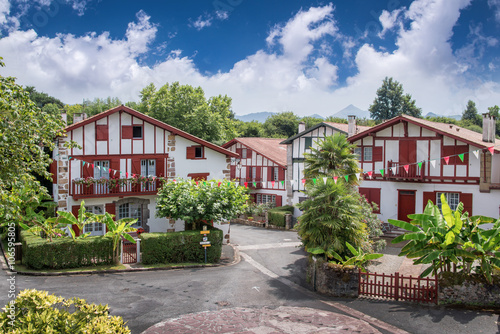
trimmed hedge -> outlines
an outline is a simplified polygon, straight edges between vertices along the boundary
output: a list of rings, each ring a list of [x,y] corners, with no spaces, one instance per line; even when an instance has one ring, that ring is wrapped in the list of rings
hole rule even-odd
[[[285,227],[286,223],[285,216],[287,214],[293,214],[294,207],[292,206],[280,206],[282,207],[277,207],[269,210],[267,211],[269,224],[272,225],[280,227]]]
[[[204,263],[205,260],[204,249],[200,244],[203,237],[198,229],[197,231],[168,232],[169,233],[147,233],[141,234],[141,244],[142,264],[177,263]],[[206,235],[211,244],[207,249],[207,263],[217,263],[220,259],[222,250],[223,232],[215,228],[210,228],[210,234]]]
[[[74,240],[70,238],[54,238],[52,242],[48,241],[27,231],[21,231],[22,245],[22,260],[24,264],[33,269],[57,269],[74,268],[86,266],[93,266],[109,264],[113,264],[113,246],[111,237],[97,236]]]

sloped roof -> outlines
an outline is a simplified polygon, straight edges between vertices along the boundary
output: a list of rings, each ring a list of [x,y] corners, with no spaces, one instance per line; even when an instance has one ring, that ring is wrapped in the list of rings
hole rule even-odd
[[[300,137],[307,133],[308,133],[320,127],[325,126],[331,128],[340,132],[346,135],[347,137],[348,131],[348,124],[342,123],[326,122],[322,122],[315,125],[314,126],[303,131],[294,136],[290,137],[287,139],[281,142],[281,144],[291,144],[295,139]],[[356,133],[358,133],[366,130],[371,128],[372,127],[362,126],[356,125]]]
[[[287,168],[287,146],[280,144],[283,139],[270,138],[252,137],[242,137],[240,138],[236,138],[223,145],[224,148],[228,148],[238,142],[270,160],[274,162],[282,167]]]
[[[144,121],[164,129],[176,135],[178,135],[192,141],[218,152],[233,157],[239,157],[236,153],[230,151],[224,148],[197,137],[179,129],[146,115],[128,107],[127,106],[121,105],[85,119],[79,122],[73,124],[66,127],[65,130],[67,132],[91,123],[108,116],[117,112],[125,112]]]
[[[414,117],[406,115],[400,115],[389,120],[374,127],[357,134],[348,139],[353,142],[389,127],[401,122],[407,121],[408,122],[438,133],[480,148],[488,148],[494,146],[495,151],[500,152],[500,141],[496,138],[494,143],[487,143],[482,140],[483,134],[451,124],[435,122]]]

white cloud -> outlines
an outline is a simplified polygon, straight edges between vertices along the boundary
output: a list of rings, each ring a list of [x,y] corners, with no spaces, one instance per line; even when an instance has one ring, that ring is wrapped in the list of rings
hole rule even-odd
[[[205,14],[199,16],[195,21],[190,23],[190,25],[199,31],[205,28],[210,27],[215,19],[220,20],[220,21],[227,20],[229,17],[229,13],[226,11],[217,11],[213,14],[209,14],[205,13]]]
[[[9,15],[10,11],[10,4],[9,0],[0,0],[0,26],[6,24],[8,20],[7,17]]]
[[[495,17],[498,22],[500,22],[500,0],[488,0],[488,4],[495,12]]]
[[[150,17],[141,11],[134,22],[130,23],[122,39],[113,38],[107,33],[78,36],[60,34],[52,38],[38,36],[34,31],[14,31],[0,40],[0,48],[7,66],[1,70],[3,75],[17,76],[21,84],[34,86],[38,89],[69,103],[76,103],[96,97],[118,96],[123,101],[138,100],[140,90],[151,82],[158,86],[175,81],[196,86],[202,86],[207,96],[226,94],[233,98],[233,109],[238,114],[262,111],[293,111],[300,115],[320,114],[328,116],[350,104],[366,109],[371,104],[384,77],[390,76],[402,83],[406,92],[411,94],[425,113],[456,114],[461,113],[469,99],[475,100],[480,111],[499,102],[500,96],[499,83],[480,80],[470,81],[463,73],[469,73],[471,64],[453,52],[450,39],[461,11],[469,5],[470,0],[415,0],[410,7],[400,9],[397,21],[402,23],[397,30],[396,51],[388,52],[369,44],[357,46],[353,38],[342,34],[337,26],[332,5],[301,10],[287,22],[274,27],[267,36],[268,49],[258,51],[235,63],[229,71],[211,75],[199,72],[194,58],[183,56],[182,50],[168,50],[164,44],[149,50],[157,32],[156,25],[150,22]],[[357,72],[343,83],[338,82],[338,67],[330,58],[352,61]],[[139,59],[151,52],[165,52],[167,57],[153,66],[140,65]],[[471,37],[481,40],[485,46],[496,42],[483,36],[478,30]],[[335,42],[339,45],[343,54],[335,55]]]
[[[383,30],[379,33],[379,37],[383,37],[387,31],[391,30],[392,29],[396,26],[397,26],[398,20],[399,15],[403,9],[401,8],[402,9],[397,9],[391,12],[386,11],[388,10],[383,10],[382,14],[380,15],[379,20],[382,26]]]

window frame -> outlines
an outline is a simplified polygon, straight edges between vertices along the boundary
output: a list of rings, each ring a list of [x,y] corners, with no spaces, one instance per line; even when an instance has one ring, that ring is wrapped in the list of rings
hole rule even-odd
[[[363,149],[363,157],[362,161],[366,161],[369,162],[373,161],[373,147],[371,146],[364,146]],[[369,156],[370,159],[367,159],[366,156],[369,155]],[[366,153],[369,151],[369,154]]]
[[[441,212],[442,210],[441,194],[445,194],[446,200],[448,204],[452,211],[456,211],[457,206],[460,202],[461,193],[459,192],[436,192],[436,204],[439,208]],[[455,197],[456,195],[456,198],[452,198],[450,199],[451,196]]]
[[[132,139],[138,140],[139,139],[143,139],[144,137],[144,129],[143,125],[132,125]],[[138,136],[136,136],[136,129],[140,129],[141,135],[140,133],[140,137]]]
[[[93,222],[95,223],[85,224],[84,226],[83,233],[102,232],[104,231],[104,225],[103,223]],[[87,212],[95,214],[104,214],[105,210],[104,210],[103,206],[97,205],[86,205],[85,208],[85,212]],[[95,211],[99,211],[100,212],[95,212]]]

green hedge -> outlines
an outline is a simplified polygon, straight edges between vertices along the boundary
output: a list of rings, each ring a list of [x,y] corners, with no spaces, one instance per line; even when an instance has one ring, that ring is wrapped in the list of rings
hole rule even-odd
[[[142,264],[172,263],[204,263],[204,249],[200,244],[203,237],[199,231],[190,231],[163,233],[145,233],[140,235],[141,242]],[[211,246],[207,248],[207,263],[217,263],[221,256],[223,236],[223,231],[211,227],[210,232],[207,236],[209,241],[211,242]]]
[[[278,207],[268,210],[268,220],[270,225],[272,225],[280,227],[285,227],[286,224],[285,217],[286,214],[293,214],[294,207],[292,206],[280,206],[282,207]]]
[[[22,245],[22,263],[33,269],[59,269],[112,264],[113,247],[111,238],[102,236],[97,236],[74,240],[70,238],[55,238],[50,242],[27,231],[21,231]]]

